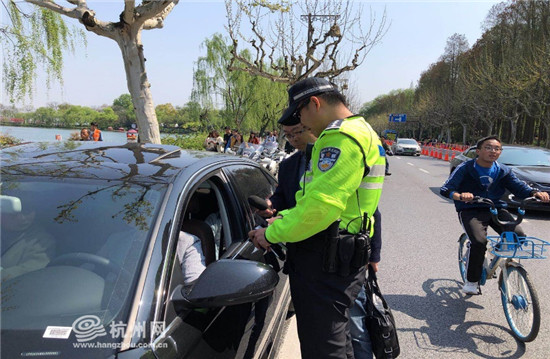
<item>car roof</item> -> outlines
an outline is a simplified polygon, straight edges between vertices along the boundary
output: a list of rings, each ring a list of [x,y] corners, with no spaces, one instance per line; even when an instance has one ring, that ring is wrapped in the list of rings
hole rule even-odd
[[[200,162],[205,165],[221,162],[233,161],[242,162],[247,160],[235,156],[225,155],[213,152],[184,150],[177,146],[133,143],[115,144],[100,142],[89,142],[68,141],[64,142],[43,142],[29,143],[6,148],[0,151],[2,162],[1,175],[16,175],[98,179],[103,180],[126,180],[169,183],[173,181],[176,176],[186,169]]]
[[[502,148],[505,149],[530,149],[535,150],[550,151],[550,149],[536,146],[524,145],[514,145],[502,144]],[[477,148],[476,145],[474,145],[470,147],[469,146],[468,150]]]

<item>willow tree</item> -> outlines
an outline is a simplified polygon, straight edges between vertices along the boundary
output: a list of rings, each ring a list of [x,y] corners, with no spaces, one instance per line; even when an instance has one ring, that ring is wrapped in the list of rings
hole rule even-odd
[[[374,14],[371,15],[369,24],[363,24],[362,8],[358,2],[335,0],[319,1],[313,0],[291,3],[286,0],[269,1],[265,0],[226,0],[226,5],[228,22],[227,29],[233,44],[230,69],[247,72],[251,74],[264,77],[272,81],[287,84],[292,84],[304,78],[314,76],[326,78],[334,82],[344,74],[354,70],[361,65],[369,51],[381,40],[387,30],[385,12],[378,22]],[[241,47],[250,50],[251,58],[241,57]],[[243,20],[247,21],[249,26],[248,30],[241,30]]]
[[[203,106],[203,113],[201,120],[203,124],[214,128],[220,124],[213,124],[205,114],[216,107],[222,107],[222,112],[226,124],[230,124],[239,129],[251,129],[263,131],[270,126],[274,128],[275,124],[287,101],[286,88],[280,84],[274,85],[268,80],[260,76],[255,76],[243,71],[232,71],[230,67],[232,50],[231,42],[228,42],[221,34],[216,34],[202,43],[206,53],[197,60],[194,72],[194,83],[192,98]],[[250,60],[250,53],[244,49],[239,56]]]
[[[160,133],[153,100],[145,66],[144,50],[141,38],[142,30],[148,30],[162,28],[165,19],[177,4],[179,0],[144,0],[136,6],[136,0],[124,0],[124,6],[117,22],[103,21],[97,18],[94,11],[89,8],[86,0],[66,0],[71,6],[67,7],[60,5],[61,1],[25,0],[27,2],[61,15],[76,19],[84,26],[86,30],[115,41],[121,50],[126,76],[128,88],[136,114],[141,142],[160,144]]]
[[[54,82],[63,83],[62,71],[64,50],[73,52],[77,44],[86,44],[86,37],[82,30],[67,25],[63,20],[62,16],[46,9],[11,0],[2,0],[2,23],[0,27],[0,41],[2,45],[3,65],[3,74],[2,78],[5,90],[11,104],[33,96],[36,77],[39,69],[44,70],[48,87]]]

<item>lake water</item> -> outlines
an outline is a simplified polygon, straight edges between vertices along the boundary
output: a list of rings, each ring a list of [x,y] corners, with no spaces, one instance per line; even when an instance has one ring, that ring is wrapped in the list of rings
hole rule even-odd
[[[63,141],[70,139],[72,133],[78,133],[81,131],[77,129],[40,128],[28,127],[0,126],[0,132],[3,134],[12,136],[24,142],[40,142],[44,141],[49,142],[56,141],[56,136],[60,134],[62,142]],[[104,142],[126,142],[126,132],[101,131]]]
[[[63,141],[70,139],[72,133],[80,133],[80,129],[69,129],[47,128],[26,127],[4,126],[0,126],[0,134],[9,135],[21,140],[23,142],[49,142],[56,141],[56,136],[60,134],[62,142]],[[103,142],[110,142],[123,143],[127,142],[126,132],[119,132],[102,130]],[[169,134],[161,134],[161,139]]]

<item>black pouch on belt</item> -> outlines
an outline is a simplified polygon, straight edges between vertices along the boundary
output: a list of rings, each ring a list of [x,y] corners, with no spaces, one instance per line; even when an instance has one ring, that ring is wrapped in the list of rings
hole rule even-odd
[[[365,212],[363,216],[359,233],[355,235],[355,252],[351,264],[353,268],[360,268],[367,264],[370,257],[371,247],[371,240],[369,234],[371,230],[372,223],[369,218],[367,213]]]
[[[354,236],[355,242],[355,251],[350,265],[354,268],[360,268],[366,265],[369,259],[371,250],[371,241],[369,236],[365,233],[359,233]]]
[[[351,268],[355,252],[355,236],[352,234],[340,234],[338,249],[338,260],[339,264],[338,271],[338,275],[345,277],[349,275],[353,268]]]
[[[339,237],[339,226],[340,220],[334,222],[324,231],[326,236],[325,239],[325,245],[323,251],[323,266],[322,270],[326,273],[337,273],[339,265],[338,257]]]

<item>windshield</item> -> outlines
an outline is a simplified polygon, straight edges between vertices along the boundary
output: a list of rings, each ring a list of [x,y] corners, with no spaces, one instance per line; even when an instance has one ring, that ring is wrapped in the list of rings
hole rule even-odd
[[[396,142],[399,144],[410,144],[417,145],[417,142],[415,140],[411,139],[400,139]]]
[[[25,335],[35,330],[38,341],[29,340],[19,341],[15,344],[28,346],[35,342],[34,350],[50,346],[55,340],[43,339],[51,326],[70,328],[81,318],[85,316],[97,318],[98,324],[109,332],[109,324],[118,321],[126,322],[127,313],[133,300],[133,286],[140,273],[142,259],[166,186],[155,184],[142,185],[129,183],[82,180],[36,180],[22,181],[12,176],[3,176],[1,187],[1,257],[2,309],[1,324],[3,341],[18,333]],[[113,341],[111,334],[95,340]]]
[[[550,151],[542,149],[530,148],[509,148],[505,147],[502,152],[498,160],[498,162],[508,165],[519,166],[550,166]]]

